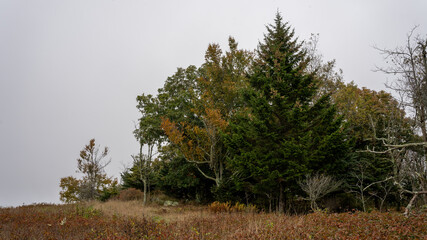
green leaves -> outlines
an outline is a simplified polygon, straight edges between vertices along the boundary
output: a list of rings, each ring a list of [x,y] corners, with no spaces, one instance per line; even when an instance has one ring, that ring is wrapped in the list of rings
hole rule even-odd
[[[210,44],[205,53],[205,62],[199,67],[178,68],[175,74],[169,77],[156,96],[143,94],[137,97],[138,108],[142,115],[134,133],[139,142],[150,146],[156,144],[160,152],[161,166],[165,171],[155,177],[189,189],[195,187],[199,182],[180,174],[176,174],[169,169],[191,169],[191,176],[204,178],[215,183],[214,195],[226,200],[229,196],[240,201],[252,201],[280,209],[285,201],[301,196],[301,190],[296,183],[304,175],[318,172],[351,182],[349,171],[354,159],[369,158],[375,167],[374,176],[382,177],[390,171],[385,159],[356,153],[352,150],[368,146],[383,150],[384,144],[373,139],[392,133],[399,138],[399,142],[412,138],[409,121],[395,99],[388,93],[359,88],[353,84],[343,84],[342,72],[335,71],[335,61],[323,62],[322,56],[316,50],[317,38],[313,36],[307,45],[298,40],[292,27],[277,13],[274,22],[268,25],[263,39],[255,52],[239,49],[236,40],[229,37],[229,51],[223,51],[218,44]],[[396,129],[391,130],[391,124],[396,124]],[[182,181],[177,180],[178,176],[183,177]]]
[[[345,157],[348,148],[341,130],[341,120],[337,116],[328,96],[321,97],[318,101],[314,101],[318,83],[313,74],[305,73],[306,62],[305,52],[294,36],[294,32],[287,23],[282,23],[281,16],[277,14],[274,25],[269,25],[263,42],[259,45],[255,62],[253,73],[250,77],[250,87],[246,90],[245,99],[248,108],[247,115],[236,119],[231,125],[231,134],[228,138],[227,143],[232,153],[230,159],[234,171],[240,171],[246,174],[246,181],[254,183],[259,195],[274,195],[279,206],[283,200],[281,196],[282,186],[287,184],[289,190],[295,194],[295,183],[298,178],[312,171],[332,171],[332,164]]]

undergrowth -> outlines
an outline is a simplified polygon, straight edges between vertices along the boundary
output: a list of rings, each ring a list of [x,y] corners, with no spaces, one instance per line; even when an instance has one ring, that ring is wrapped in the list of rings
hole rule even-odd
[[[130,217],[117,214],[112,215],[104,213],[88,205],[35,205],[12,208],[0,208],[0,239],[426,239],[427,233],[427,215],[422,213],[406,218],[400,213],[392,212],[386,213],[374,212],[368,213],[358,212],[334,214],[318,211],[307,215],[297,216],[292,216],[251,212],[246,212],[237,205],[215,203],[207,208],[218,205],[221,209],[227,205],[226,209],[242,209],[240,210],[214,211],[210,210],[201,215],[196,215],[192,218],[184,221],[157,221],[143,217]]]

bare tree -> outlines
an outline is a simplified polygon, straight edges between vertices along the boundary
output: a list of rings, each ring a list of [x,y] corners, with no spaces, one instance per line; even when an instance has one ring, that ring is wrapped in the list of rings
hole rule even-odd
[[[427,137],[427,55],[427,37],[423,38],[419,36],[413,36],[417,27],[414,27],[407,36],[406,46],[398,47],[394,49],[386,49],[376,48],[381,54],[385,56],[385,60],[390,64],[388,67],[377,67],[377,71],[395,75],[397,80],[387,86],[399,93],[402,99],[401,104],[406,108],[412,110],[414,117],[415,132],[421,132],[422,142],[405,143],[395,143],[396,136],[390,133],[388,138],[382,140],[387,149],[381,153],[389,154],[395,166],[394,177],[394,182],[399,188],[402,193],[413,195],[405,211],[405,215],[408,215],[418,195],[427,194],[427,188],[426,184],[427,180],[426,167]],[[414,151],[419,145],[423,148]]]
[[[367,162],[358,162],[356,166],[355,173],[354,171],[351,175],[358,180],[356,182],[353,187],[352,185],[350,188],[350,192],[352,192],[356,194],[362,204],[363,211],[366,211],[366,203],[370,198],[372,196],[367,196],[366,191],[373,185],[371,184],[367,184],[367,179],[366,173],[368,165]]]
[[[403,194],[410,194],[411,198],[405,210],[405,215],[408,216],[411,210],[415,203],[415,200],[421,195],[425,196],[427,193],[427,166],[425,158],[425,155],[421,154],[418,152],[410,149],[405,151],[405,156],[400,164],[399,174],[396,179],[395,183],[398,187],[402,195]],[[424,146],[427,146],[426,142]]]
[[[380,182],[376,183],[378,184],[380,189],[382,190],[381,193],[374,193],[374,196],[378,198],[380,200],[379,211],[383,211],[383,208],[385,201],[391,192],[392,192],[394,184],[390,181],[387,181],[390,179],[391,181],[392,177],[389,177],[385,179],[385,181]]]
[[[386,128],[386,137],[377,137],[373,123],[372,122],[373,134],[373,140],[380,141],[382,144],[383,149],[380,150],[368,148],[362,152],[368,152],[376,154],[384,154],[388,156],[393,165],[393,175],[379,182],[385,182],[389,180],[393,180],[393,184],[397,186],[402,196],[405,194],[409,194],[411,199],[407,206],[404,214],[408,216],[415,201],[419,195],[427,194],[427,165],[425,151],[424,151],[427,146],[427,142],[406,142],[404,138],[401,137],[399,131],[402,130],[402,126],[398,124],[400,118],[404,117],[404,112],[401,112],[402,115],[391,115]]]
[[[367,169],[369,167],[369,163],[363,161],[358,163],[356,166],[356,172],[353,172],[352,175],[357,180],[355,184],[351,188],[350,192],[356,193],[359,199],[362,204],[363,211],[366,212],[366,204],[372,196],[378,197],[381,201],[380,210],[381,210],[384,202],[390,190],[386,184],[394,178],[390,176],[384,179],[377,181],[369,183],[368,184]],[[376,191],[374,191],[370,188],[376,185],[384,186],[385,190],[384,195],[382,195]],[[380,185],[384,183],[386,185]]]
[[[343,79],[343,73],[341,69],[336,69],[336,59],[324,62],[324,56],[318,51],[319,34],[311,34],[309,40],[304,42],[304,48],[308,57],[310,61],[308,63],[306,70],[310,74],[314,73],[319,82],[319,88],[314,100],[317,100],[321,97],[327,94],[331,94],[332,95],[336,94],[339,90],[345,86]]]
[[[316,201],[328,194],[338,189],[342,182],[340,181],[335,181],[332,177],[322,174],[317,173],[313,175],[306,175],[306,178],[302,181],[298,183],[302,190],[309,196],[305,199],[310,201],[312,211],[318,209],[318,205],[317,205]]]
[[[386,86],[396,91],[401,95],[403,105],[413,110],[415,119],[416,126],[421,130],[423,141],[427,143],[427,131],[426,127],[427,113],[427,38],[422,38],[419,36],[414,37],[414,32],[417,27],[414,27],[407,36],[407,41],[405,46],[392,49],[384,49],[376,48],[381,54],[385,56],[385,60],[390,64],[388,67],[377,67],[377,71],[383,72],[387,74],[392,74],[396,76],[396,81]]]
[[[146,205],[147,201],[147,198],[150,186],[150,177],[152,173],[152,167],[153,153],[154,145],[152,144],[148,144],[147,148],[148,148],[147,154],[143,154],[142,149],[144,145],[140,143],[140,150],[138,155],[134,156],[132,156],[133,160],[133,166],[136,168],[135,171],[139,180],[143,183],[143,190],[144,194],[143,201],[143,205]]]

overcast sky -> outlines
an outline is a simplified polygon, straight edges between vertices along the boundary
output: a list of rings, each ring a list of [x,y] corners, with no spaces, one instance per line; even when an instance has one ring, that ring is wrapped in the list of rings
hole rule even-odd
[[[130,165],[131,155],[137,153],[138,147],[132,133],[138,115],[135,97],[143,93],[155,93],[163,84],[166,78],[174,73],[177,67],[200,66],[204,59],[204,53],[209,43],[219,43],[225,50],[228,37],[233,36],[242,48],[253,50],[262,39],[266,24],[272,23],[277,9],[283,14],[283,18],[293,26],[300,40],[309,38],[311,33],[320,33],[319,49],[327,60],[336,59],[338,67],[343,70],[346,82],[354,81],[358,85],[377,90],[383,89],[388,76],[370,71],[376,66],[383,64],[382,58],[372,46],[391,48],[404,44],[407,33],[416,25],[421,25],[416,32],[423,36],[427,35],[427,0],[348,0],[248,1],[218,0],[214,1],[90,0],[0,0],[0,206],[14,206],[38,202],[59,203],[59,178],[76,174],[79,151],[94,137],[100,145],[110,147],[112,162],[107,168],[107,174],[119,177],[124,165]]]

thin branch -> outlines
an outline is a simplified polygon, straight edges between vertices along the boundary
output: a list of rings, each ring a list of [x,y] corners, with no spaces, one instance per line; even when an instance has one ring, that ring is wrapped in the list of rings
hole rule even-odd
[[[363,191],[364,191],[373,185],[388,181],[394,178],[395,177],[391,177],[391,176],[387,178],[386,179],[374,182],[368,185],[364,188],[363,187]]]
[[[195,165],[198,170],[205,178],[215,181],[217,184],[217,180],[215,178],[211,177],[206,174],[196,165]]]

